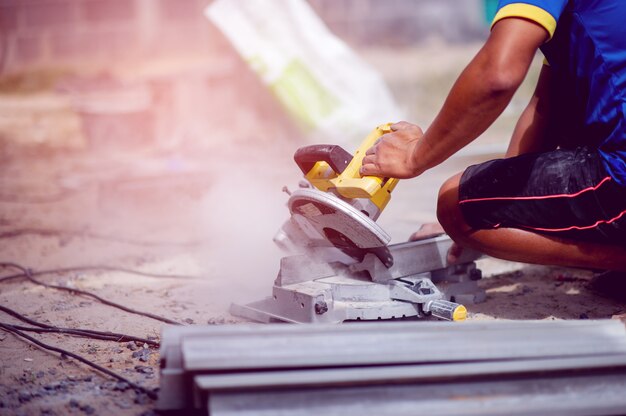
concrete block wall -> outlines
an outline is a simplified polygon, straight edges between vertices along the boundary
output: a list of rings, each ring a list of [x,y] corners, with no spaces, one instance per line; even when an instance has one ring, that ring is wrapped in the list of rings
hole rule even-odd
[[[224,44],[216,29],[207,23],[202,14],[203,7],[207,4],[207,0],[0,0],[0,57],[4,62],[4,69],[18,69],[27,67],[90,62],[104,64],[113,60],[129,61],[185,51],[193,51],[201,53],[216,53],[217,43],[222,48]]]
[[[85,64],[97,75],[69,76],[56,86],[66,92],[80,121],[86,142],[95,149],[155,145],[167,148],[178,146],[196,147],[217,145],[219,138],[228,137],[232,142],[269,141],[302,136],[269,91],[237,55],[222,34],[203,15],[203,9],[211,0],[0,0],[0,75],[38,68],[68,67],[81,69]],[[486,30],[482,21],[482,0],[308,0],[313,8],[338,36],[356,48],[413,46],[434,36],[452,42],[463,42],[483,35]],[[166,69],[128,81],[105,78],[110,63],[121,64],[123,69],[133,68],[133,62],[143,69],[154,64],[158,69],[162,63]],[[148,92],[145,107],[129,109],[128,93],[134,89]],[[186,60],[188,56],[202,57],[201,66],[194,60]],[[41,129],[22,135],[38,137]],[[166,62],[154,62],[153,58],[165,58]]]
[[[18,69],[27,67],[90,62],[105,64],[111,61],[144,59],[156,56],[180,53],[205,53],[218,55],[225,46],[225,41],[213,26],[203,17],[202,10],[211,0],[0,0],[0,70]],[[483,0],[309,0],[313,7],[336,34],[355,46],[410,46],[435,36],[454,43],[483,36],[486,31],[483,21]]]

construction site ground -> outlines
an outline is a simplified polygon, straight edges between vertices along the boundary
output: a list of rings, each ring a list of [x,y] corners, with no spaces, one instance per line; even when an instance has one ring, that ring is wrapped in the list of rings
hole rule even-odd
[[[0,189],[0,261],[17,263],[34,271],[81,266],[86,269],[38,276],[42,282],[94,292],[99,296],[137,310],[157,314],[186,325],[224,325],[244,322],[228,313],[231,302],[245,303],[269,295],[281,255],[271,238],[288,215],[282,186],[296,187],[301,175],[292,162],[293,151],[305,141],[290,137],[229,143],[226,137],[209,146],[191,148],[127,149],[121,146],[101,150],[78,143],[50,146],[24,144],[25,127],[36,137],[37,129],[53,130],[58,137],[81,141],[73,137],[78,125],[75,117],[61,108],[56,116],[42,110],[56,95],[42,90],[36,94],[0,96],[2,153]],[[0,330],[0,415],[64,415],[69,414],[130,415],[153,414],[154,403],[149,397],[70,358],[46,351],[12,334]],[[478,262],[485,278],[479,283],[487,292],[486,302],[468,306],[469,319],[605,319],[626,313],[626,303],[592,291],[593,273],[589,271],[521,264],[486,258]],[[36,320],[53,326],[118,332],[157,340],[164,323],[107,306],[92,298],[36,285],[23,278],[0,280],[0,304]],[[404,240],[422,224],[434,221],[437,187],[448,177],[472,163],[498,156],[504,147],[502,137],[510,122],[487,134],[479,143],[419,178],[401,182],[379,222],[397,243]],[[158,388],[158,349],[139,343],[100,341],[66,335],[29,333],[37,339],[80,355],[150,389]],[[424,81],[421,98],[423,109],[416,121],[426,123],[442,93],[432,94],[433,82]],[[177,275],[170,277],[149,277],[102,269],[98,266],[117,266],[149,273]],[[407,62],[396,67],[417,66],[430,52],[420,51],[403,57]],[[414,78],[389,77],[390,66],[380,68],[396,91]],[[245,129],[263,134],[263,126],[231,124],[229,130]],[[0,268],[0,278],[20,272],[14,267]],[[368,56],[374,62],[389,61],[382,51]],[[3,313],[0,322],[18,324],[17,320]],[[472,51],[453,55],[462,62]],[[448,88],[451,80],[444,80],[440,89]],[[410,95],[404,103],[420,98]],[[410,115],[422,110],[410,108]],[[442,56],[443,63],[454,58]]]

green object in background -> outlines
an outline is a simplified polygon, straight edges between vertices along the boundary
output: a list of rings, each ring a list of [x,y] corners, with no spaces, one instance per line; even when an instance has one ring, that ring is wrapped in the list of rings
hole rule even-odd
[[[498,4],[498,0],[483,0],[484,2],[484,12],[485,24],[490,25],[494,18],[496,13]]]
[[[297,59],[293,59],[286,67],[284,71],[270,86],[273,92],[283,104],[289,112],[298,120],[303,123],[303,126],[312,130],[318,125],[323,123],[324,119],[332,115],[342,103],[334,96],[330,90],[324,87],[301,60]]]

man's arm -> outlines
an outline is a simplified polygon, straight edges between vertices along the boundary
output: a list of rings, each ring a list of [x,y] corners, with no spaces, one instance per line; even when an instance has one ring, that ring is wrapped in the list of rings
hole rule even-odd
[[[549,66],[543,65],[538,82],[533,95],[529,103],[523,112],[518,121],[515,128],[505,157],[511,157],[526,153],[545,151],[553,149],[557,146],[553,139],[546,137],[546,131],[549,119],[549,114],[551,106],[551,70]]]
[[[408,178],[417,176],[442,162],[483,133],[504,110],[524,78],[537,50],[548,38],[549,34],[544,28],[532,22],[516,18],[509,18],[500,21],[495,25],[486,43],[456,81],[441,110],[428,130],[424,134],[419,127],[405,122],[397,123],[391,127],[395,132],[383,136],[376,145],[369,149],[363,163],[361,174],[385,177]]]

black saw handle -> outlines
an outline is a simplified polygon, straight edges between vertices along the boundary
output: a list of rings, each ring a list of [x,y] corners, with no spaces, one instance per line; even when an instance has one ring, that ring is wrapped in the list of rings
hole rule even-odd
[[[294,160],[298,166],[305,175],[314,167],[315,163],[322,161],[328,163],[335,173],[341,174],[352,160],[353,156],[338,145],[329,145],[319,144],[317,145],[312,145],[299,148],[294,155]]]

